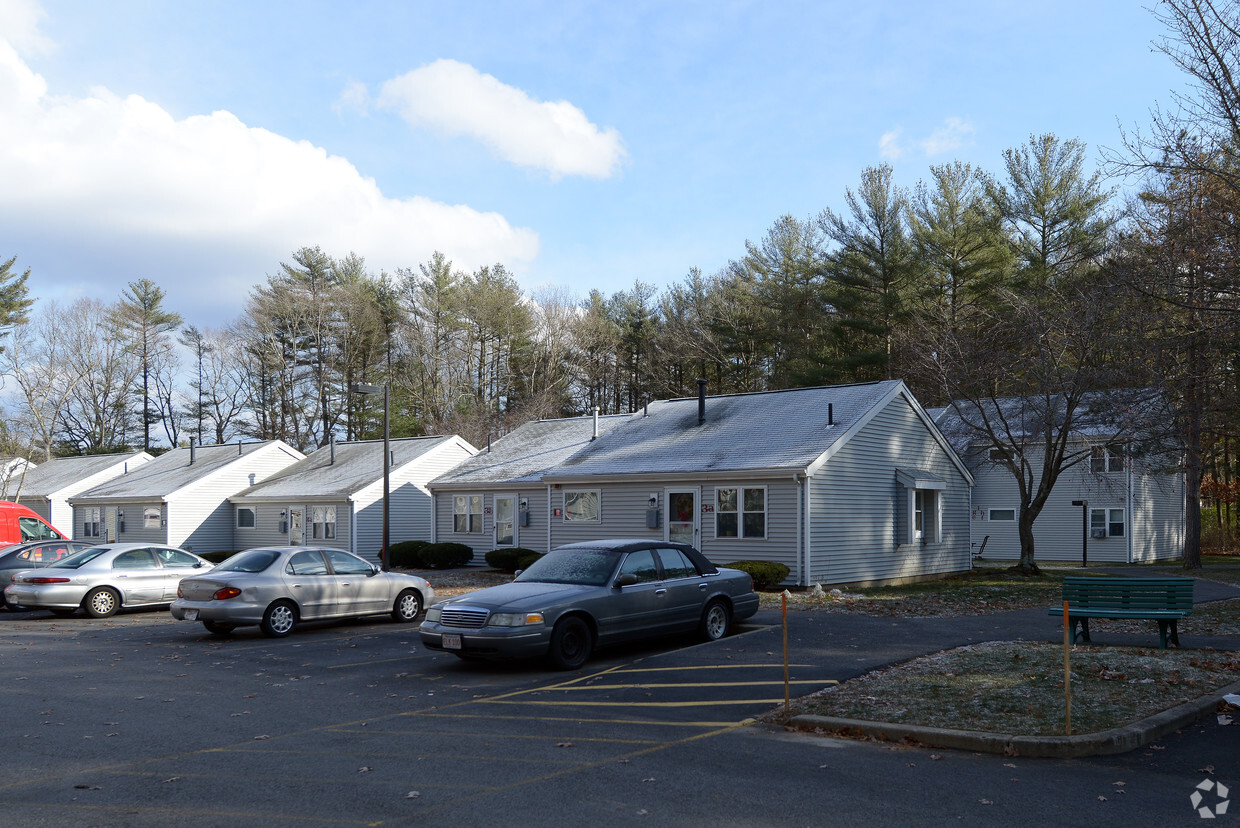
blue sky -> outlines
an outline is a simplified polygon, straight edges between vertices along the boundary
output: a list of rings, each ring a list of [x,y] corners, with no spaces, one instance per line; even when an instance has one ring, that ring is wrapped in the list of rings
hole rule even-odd
[[[416,266],[440,249],[464,270],[502,261],[527,290],[620,291],[639,280],[662,286],[682,279],[692,266],[715,273],[785,213],[804,218],[840,208],[865,166],[892,163],[899,184],[912,187],[935,164],[960,159],[1000,173],[1002,151],[1045,131],[1086,141],[1091,155],[1120,143],[1119,125],[1142,124],[1183,80],[1149,42],[1162,33],[1150,13],[1134,2],[881,2],[662,2],[658,3],[372,2],[0,0],[0,260],[16,255],[38,297],[62,301],[84,294],[111,302],[132,279],[150,278],[167,290],[169,307],[199,326],[221,326],[240,314],[247,292],[301,245],[318,245],[331,255],[361,254],[375,272]]]

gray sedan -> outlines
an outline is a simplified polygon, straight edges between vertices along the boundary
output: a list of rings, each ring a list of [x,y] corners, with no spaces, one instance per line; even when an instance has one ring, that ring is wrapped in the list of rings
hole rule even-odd
[[[209,632],[225,635],[238,626],[259,625],[263,633],[273,638],[291,634],[298,622],[371,615],[390,614],[397,622],[413,622],[435,593],[424,579],[412,575],[380,571],[376,566],[342,549],[296,547],[255,548],[228,558],[207,575],[185,579],[170,610],[177,620],[200,621]]]
[[[57,615],[70,616],[80,607],[93,617],[100,618],[111,616],[121,608],[166,605],[175,598],[179,581],[188,575],[211,569],[211,563],[187,551],[173,547],[134,543],[120,543],[94,546],[59,560],[44,568],[20,572],[13,576],[13,583],[4,590],[7,603],[34,609],[48,609]]]
[[[575,669],[583,665],[596,645],[696,630],[708,641],[724,637],[734,620],[748,618],[758,610],[759,600],[748,573],[713,566],[697,549],[684,544],[643,540],[613,540],[571,544],[554,550],[517,575],[514,582],[463,595],[429,608],[419,634],[427,648],[452,652],[463,659],[548,656],[558,669]]]

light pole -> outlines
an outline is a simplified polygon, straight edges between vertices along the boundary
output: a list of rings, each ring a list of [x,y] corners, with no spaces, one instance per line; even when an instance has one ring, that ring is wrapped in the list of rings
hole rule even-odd
[[[357,383],[350,386],[350,391],[367,395],[383,395],[384,426],[383,447],[383,487],[381,567],[384,572],[389,571],[390,518],[389,501],[390,460],[389,443],[389,387],[386,383],[381,386]]]

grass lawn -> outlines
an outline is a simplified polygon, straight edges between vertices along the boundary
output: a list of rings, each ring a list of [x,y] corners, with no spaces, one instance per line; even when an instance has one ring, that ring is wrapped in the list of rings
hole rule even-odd
[[[1065,701],[1062,645],[1025,642],[990,642],[938,653],[877,671],[813,695],[794,700],[790,715],[808,714],[1006,734],[1033,735],[1065,735]],[[1128,724],[1235,682],[1240,674],[1240,655],[1233,653],[1076,645],[1071,652],[1072,684],[1072,733],[1093,733]],[[767,717],[773,721],[786,721],[782,707]]]

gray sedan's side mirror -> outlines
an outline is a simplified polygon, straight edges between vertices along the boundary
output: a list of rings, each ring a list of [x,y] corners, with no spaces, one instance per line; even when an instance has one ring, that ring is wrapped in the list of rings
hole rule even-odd
[[[622,587],[635,585],[639,582],[636,574],[628,573],[619,576],[614,582],[614,586],[618,588]]]

